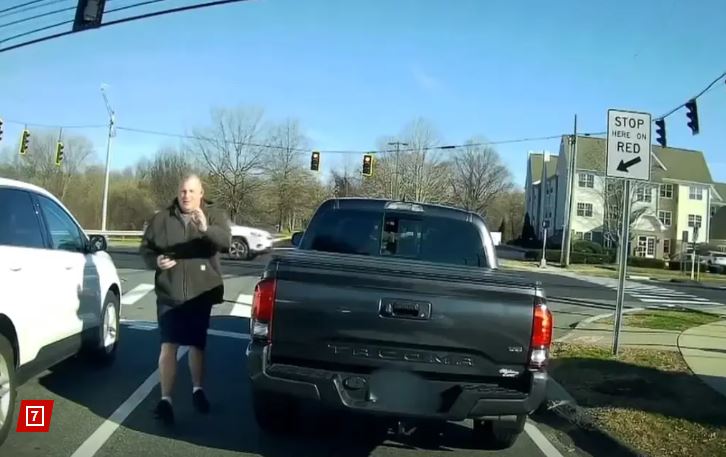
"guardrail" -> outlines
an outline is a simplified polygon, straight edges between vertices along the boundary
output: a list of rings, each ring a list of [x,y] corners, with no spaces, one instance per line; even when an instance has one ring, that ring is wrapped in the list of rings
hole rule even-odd
[[[108,237],[118,237],[122,238],[129,237],[142,237],[144,233],[143,231],[126,231],[108,230],[104,231],[100,230],[85,230],[84,228],[84,232],[89,235],[102,235]]]
[[[141,238],[145,232],[142,231],[132,231],[110,230],[103,231],[101,230],[90,230],[84,229],[84,232],[88,235],[101,235],[107,238]],[[277,242],[289,239],[289,236],[284,235],[280,234],[272,234],[274,242]]]

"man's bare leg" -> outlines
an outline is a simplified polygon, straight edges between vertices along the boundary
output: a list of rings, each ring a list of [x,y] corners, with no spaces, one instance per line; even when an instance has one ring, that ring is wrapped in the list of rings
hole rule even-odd
[[[174,416],[171,398],[175,381],[177,360],[178,345],[170,343],[162,343],[159,358],[159,370],[161,389],[161,400],[157,405],[155,412],[156,416],[168,424],[174,424]]]
[[[171,399],[173,389],[176,375],[178,345],[171,343],[162,343],[159,360],[159,366],[161,389],[161,396],[165,399]]]
[[[204,369],[204,350],[193,346],[190,346],[188,355],[190,372],[193,385],[193,387],[203,387]]]
[[[204,378],[204,371],[205,365],[204,358],[205,354],[203,349],[192,346],[189,349],[189,365],[193,386],[193,403],[197,410],[203,413],[207,413],[210,407],[204,391],[202,390]]]

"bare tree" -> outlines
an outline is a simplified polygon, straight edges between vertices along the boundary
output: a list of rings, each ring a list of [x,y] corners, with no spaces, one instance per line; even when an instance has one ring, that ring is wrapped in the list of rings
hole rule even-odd
[[[84,136],[67,135],[59,136],[59,132],[47,131],[32,131],[28,149],[24,156],[16,155],[12,161],[12,167],[17,178],[31,182],[48,190],[64,202],[72,179],[84,171],[87,166],[91,164],[94,158],[94,151],[92,143]],[[60,137],[64,146],[63,153],[63,159],[60,165],[56,165],[56,148]]]
[[[398,136],[383,137],[377,142],[379,151],[384,152],[375,156],[373,176],[363,178],[362,193],[367,196],[401,198],[423,202],[441,203],[448,200],[450,168],[442,152],[436,148],[440,145],[439,137],[431,123],[419,117],[407,125]],[[402,143],[396,148],[396,142]]]
[[[174,148],[166,147],[158,151],[152,160],[143,160],[137,166],[137,176],[144,184],[152,196],[152,201],[157,210],[170,204],[176,194],[179,183],[179,179],[185,174],[193,171],[193,165],[189,159],[183,154]]]
[[[603,177],[604,183],[600,192],[604,208],[603,221],[603,235],[606,242],[619,246],[621,242],[621,229],[625,213],[623,205],[623,195],[625,191],[624,181],[620,179]],[[649,202],[654,198],[658,198],[657,194],[652,196],[653,191],[657,191],[657,184],[646,182],[631,181],[630,192],[628,196],[630,211],[629,229],[630,241],[634,238],[633,229],[640,219],[649,213]]]
[[[401,185],[403,195],[416,201],[425,202],[441,202],[446,200],[450,173],[450,169],[443,156],[442,151],[433,148],[440,146],[440,137],[431,123],[421,118],[417,118],[405,128],[402,136],[408,144],[409,153],[402,158],[402,176],[404,180]]]
[[[286,227],[291,231],[294,224],[294,214],[301,200],[306,199],[305,178],[308,173],[303,166],[302,150],[307,148],[308,141],[301,131],[298,121],[294,120],[287,120],[282,123],[271,128],[266,144],[271,146],[267,152],[264,166],[269,183],[273,190],[275,210],[277,217],[276,225],[281,228]]]
[[[516,238],[521,234],[525,216],[525,200],[524,193],[520,190],[511,189],[500,193],[495,196],[486,210],[485,218],[490,229],[494,229],[498,223],[504,221],[505,230],[502,234],[502,241],[508,241]]]
[[[512,188],[511,175],[508,169],[503,165],[497,152],[491,147],[484,145],[479,145],[470,139],[462,151],[456,154],[452,161],[453,167],[451,182],[452,197],[456,205],[479,214],[484,214],[498,195]]]
[[[263,134],[261,126],[262,120],[262,111],[258,109],[241,109],[216,109],[212,111],[212,127],[194,130],[194,138],[186,144],[186,151],[199,158],[202,166],[206,169],[211,196],[226,208],[232,220],[237,221],[243,214],[245,208],[253,203],[253,194],[263,186],[263,180],[259,178],[264,172],[264,149],[261,145]]]

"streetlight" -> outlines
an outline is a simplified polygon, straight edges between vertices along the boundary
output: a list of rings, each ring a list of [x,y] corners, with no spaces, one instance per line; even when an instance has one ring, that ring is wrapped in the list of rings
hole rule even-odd
[[[114,123],[115,125],[115,114],[110,105],[106,92],[107,85],[105,83],[101,85],[100,89],[106,105],[109,117],[109,126],[107,144],[105,175],[104,189],[102,209],[102,226],[101,230],[105,232],[107,228],[107,216],[108,196],[109,186],[110,164],[110,155],[112,138],[115,134]]]

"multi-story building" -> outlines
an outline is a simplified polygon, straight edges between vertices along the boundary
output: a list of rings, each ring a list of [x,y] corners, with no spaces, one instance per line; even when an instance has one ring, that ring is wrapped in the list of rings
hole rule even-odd
[[[713,231],[711,215],[719,208],[726,208],[726,186],[713,182],[703,152],[674,148],[664,148],[654,145],[652,149],[651,180],[645,183],[633,181],[631,199],[630,255],[660,259],[678,251],[685,241],[708,242]],[[606,153],[606,139],[578,136],[571,209],[571,239],[587,239],[609,247],[619,244],[620,227],[617,220],[623,207],[622,192],[622,180],[605,177]],[[561,238],[565,220],[566,202],[570,184],[568,177],[571,160],[573,137],[567,134],[561,139],[559,155],[550,159],[550,165],[556,170],[546,169],[544,199],[541,193],[543,170],[543,154],[529,154],[526,187],[526,206],[533,224],[537,221],[538,235],[541,236],[541,220],[550,219],[550,232],[556,240]]]
[[[534,228],[538,238],[543,238],[543,221],[549,221],[548,238],[552,231],[556,214],[556,210],[558,182],[558,156],[552,156],[549,152],[541,153],[529,152],[528,165],[525,188],[526,198],[526,211]]]

